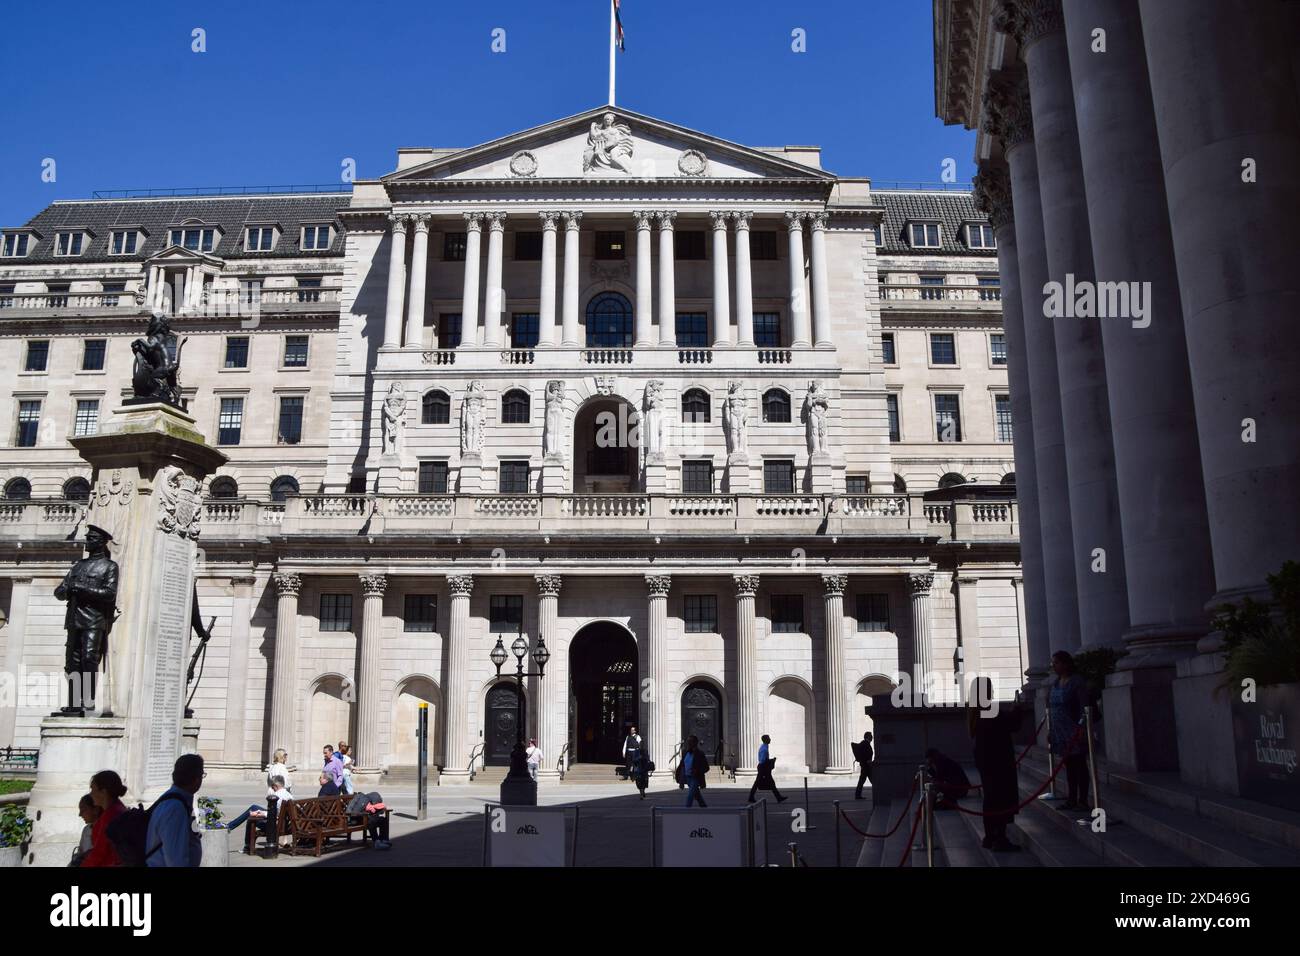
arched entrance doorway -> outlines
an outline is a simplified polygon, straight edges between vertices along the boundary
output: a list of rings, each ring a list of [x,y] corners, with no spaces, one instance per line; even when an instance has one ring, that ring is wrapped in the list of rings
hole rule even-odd
[[[351,707],[343,678],[336,675],[327,675],[317,681],[310,697],[307,748],[306,752],[316,757],[325,743],[335,747],[339,742],[351,739],[350,729]],[[273,748],[283,746],[280,742],[273,742]]]
[[[815,715],[811,691],[804,682],[791,678],[784,678],[773,683],[769,690],[766,708],[767,724],[777,730],[770,732],[773,739],[771,754],[787,772],[808,772],[813,764]]]
[[[622,763],[621,748],[629,727],[638,723],[638,660],[636,642],[626,629],[612,622],[604,621],[588,624],[577,633],[570,644],[569,659],[571,714],[570,740],[576,763]]]
[[[620,397],[600,397],[586,402],[577,412],[574,423],[574,493],[602,494],[632,492],[638,490],[639,449],[636,443],[638,415],[630,403]]]
[[[723,739],[722,702],[720,693],[712,683],[703,680],[691,682],[684,690],[681,698],[682,730],[682,741],[694,734],[699,740],[699,745],[710,761],[720,762],[719,749]]]
[[[520,693],[514,681],[504,681],[489,688],[485,695],[484,748],[484,763],[488,766],[508,766],[510,755],[515,745],[519,731],[519,717]]]
[[[886,677],[876,675],[864,679],[859,685],[855,695],[853,711],[854,729],[854,741],[861,740],[865,732],[873,732],[873,721],[869,711],[874,704],[874,696],[892,693],[896,685]]]

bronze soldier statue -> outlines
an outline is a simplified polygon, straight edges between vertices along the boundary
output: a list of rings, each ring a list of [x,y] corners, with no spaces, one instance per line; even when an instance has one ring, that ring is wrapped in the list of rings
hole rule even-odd
[[[118,583],[118,565],[109,557],[108,543],[113,539],[108,532],[96,525],[88,525],[85,539],[88,556],[74,564],[54,593],[57,598],[67,602],[64,627],[67,632],[65,667],[69,689],[69,703],[52,716],[83,716],[94,707],[97,674],[115,615]]]
[[[180,360],[180,345],[173,361],[168,352],[167,343],[172,331],[164,313],[156,310],[151,316],[145,338],[132,341],[132,348],[135,358],[132,379],[134,397],[123,403],[127,405],[149,402],[161,402],[183,408],[178,380]]]

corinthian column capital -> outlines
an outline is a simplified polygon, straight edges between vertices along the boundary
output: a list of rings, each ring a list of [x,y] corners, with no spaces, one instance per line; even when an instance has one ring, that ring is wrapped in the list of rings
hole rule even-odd
[[[467,232],[480,232],[483,218],[483,214],[476,212],[467,212],[463,214],[466,225]]]
[[[829,596],[842,596],[847,588],[848,577],[844,574],[822,574],[822,580],[825,592]]]
[[[554,574],[536,574],[535,579],[540,597],[557,597],[560,591],[562,583],[562,579],[560,575]]]
[[[934,576],[933,572],[913,572],[908,575],[909,592],[914,596],[928,596],[931,590],[933,584]]]
[[[760,581],[759,575],[755,574],[735,574],[733,577],[738,597],[754,597],[759,587]]]
[[[983,96],[983,131],[1001,139],[1005,150],[1034,139],[1033,121],[1027,75],[1023,68],[997,70],[990,74],[988,85]]]
[[[385,574],[367,574],[360,576],[360,580],[363,596],[367,597],[374,596],[382,597],[386,591],[387,579]]]
[[[990,223],[995,230],[1014,223],[1014,210],[1009,171],[1005,165],[989,163],[981,165],[973,181],[974,205],[988,216]]]
[[[561,213],[553,211],[545,211],[538,214],[542,225],[543,230],[549,231],[557,229],[557,224]]]
[[[646,574],[645,579],[651,597],[666,597],[669,591],[671,584],[671,576],[666,574]]]
[[[278,593],[282,596],[296,596],[300,593],[302,581],[299,574],[292,572],[274,572],[273,580]]]
[[[387,218],[391,229],[394,234],[405,234],[411,217],[405,214],[390,213]]]
[[[447,583],[449,591],[452,596],[460,596],[469,597],[473,589],[473,576],[469,574],[454,574],[447,577]]]
[[[651,229],[655,215],[654,211],[646,211],[642,210],[633,212],[636,228],[638,231]]]

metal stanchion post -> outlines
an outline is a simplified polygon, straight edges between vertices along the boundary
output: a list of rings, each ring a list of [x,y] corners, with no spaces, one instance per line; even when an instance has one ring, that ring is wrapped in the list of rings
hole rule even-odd
[[[933,868],[933,848],[934,844],[933,821],[934,804],[933,799],[934,792],[932,783],[927,783],[925,793],[925,836],[927,867]]]
[[[1100,808],[1100,799],[1093,742],[1092,721],[1091,713],[1093,708],[1089,705],[1084,708],[1084,721],[1089,767],[1089,771],[1092,789],[1094,811]]]
[[[833,804],[835,819],[835,850],[836,868],[842,867],[841,843],[840,832],[840,805],[838,800],[834,800]]]
[[[808,777],[804,776],[803,781],[803,785],[805,801],[805,830],[810,832],[818,828],[812,822],[808,785]]]
[[[789,855],[790,853],[791,868],[797,868],[798,862],[797,844],[791,841],[788,845]]]
[[[417,820],[423,820],[427,819],[428,739],[428,702],[420,702],[418,712],[418,724],[417,729],[418,751],[417,806]]]
[[[927,785],[924,778],[925,770],[924,764],[917,772],[917,785],[916,790],[919,802],[918,807],[922,815],[923,821],[926,811],[925,802]],[[918,831],[912,844],[912,850],[922,849],[924,843],[924,834]]]
[[[1055,781],[1052,775],[1055,768],[1054,754],[1052,744],[1052,730],[1050,704],[1050,699],[1045,712],[1046,730],[1047,771],[1049,783],[1049,788],[1039,799],[1050,802],[1059,799],[1055,793]]]

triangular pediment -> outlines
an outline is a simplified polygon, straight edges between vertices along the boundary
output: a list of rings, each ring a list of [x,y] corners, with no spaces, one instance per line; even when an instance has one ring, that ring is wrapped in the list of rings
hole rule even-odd
[[[747,147],[618,107],[601,107],[467,149],[440,153],[432,159],[382,177],[385,183],[394,184],[447,180],[578,179],[608,180],[629,179],[764,179],[834,181],[831,173],[761,150]]]
[[[174,264],[178,263],[191,264],[220,264],[223,260],[208,254],[188,249],[180,245],[170,245],[160,250],[146,261],[150,264]]]

